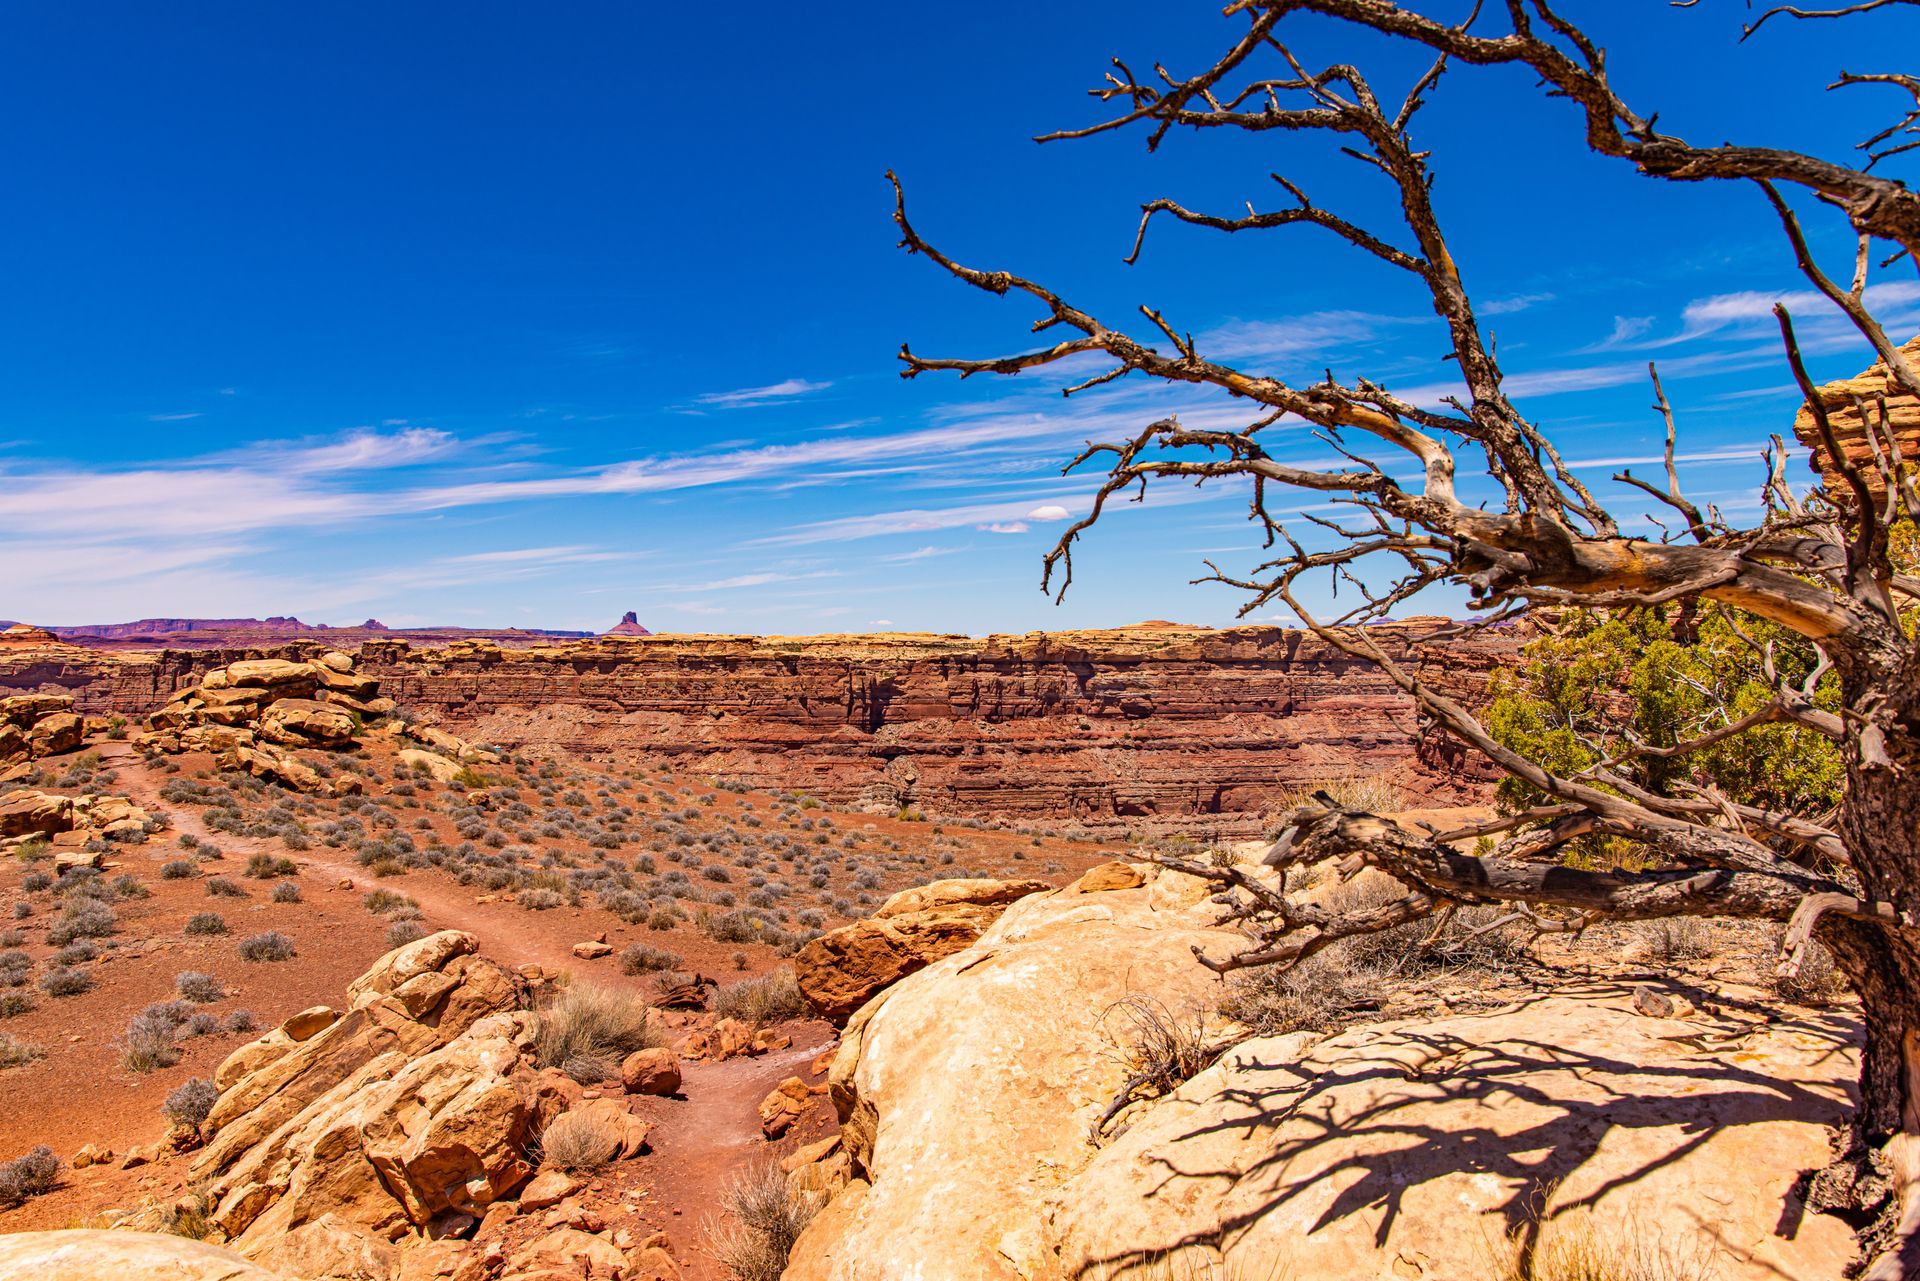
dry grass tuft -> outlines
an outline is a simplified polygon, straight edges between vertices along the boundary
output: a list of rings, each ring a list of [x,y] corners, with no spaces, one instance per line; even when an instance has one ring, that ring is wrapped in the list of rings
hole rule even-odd
[[[663,1038],[648,1018],[649,1008],[644,999],[632,991],[588,985],[572,986],[541,1011],[535,1047],[539,1065],[558,1067],[577,1080],[588,1084],[609,1078],[629,1053],[663,1044]]]
[[[1203,1019],[1199,1016],[1182,1017],[1157,998],[1136,992],[1109,1006],[1102,1019],[1115,1018],[1124,1026],[1113,1036],[1126,1058],[1130,1074],[1095,1127],[1103,1128],[1133,1100],[1166,1095],[1209,1065],[1218,1051],[1207,1042]]]
[[[1630,1234],[1618,1226],[1601,1228],[1584,1212],[1574,1212],[1524,1227],[1507,1240],[1505,1265],[1488,1271],[1500,1281],[1712,1281],[1718,1275],[1716,1246],[1703,1235],[1681,1243],[1636,1229]]]
[[[778,1281],[785,1268],[793,1245],[819,1206],[813,1197],[793,1192],[778,1164],[769,1162],[738,1175],[723,1196],[724,1219],[707,1227],[707,1248],[737,1281]]]
[[[721,987],[715,991],[708,1004],[720,1016],[734,1018],[755,1028],[768,1024],[805,1016],[810,1008],[800,990],[792,970],[783,968],[766,975]]]
[[[609,1164],[619,1147],[622,1132],[603,1117],[583,1112],[565,1112],[555,1119],[540,1136],[540,1148],[545,1164],[572,1171],[595,1171]]]
[[[1711,954],[1713,948],[1711,926],[1699,917],[1670,917],[1639,922],[1634,929],[1644,948],[1649,961],[1656,964],[1667,964],[1699,960]]]

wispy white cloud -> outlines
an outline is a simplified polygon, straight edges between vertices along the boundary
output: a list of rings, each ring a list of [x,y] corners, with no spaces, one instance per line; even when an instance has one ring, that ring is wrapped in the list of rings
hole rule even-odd
[[[148,421],[155,422],[170,422],[190,420],[203,416],[199,411],[188,412],[154,413],[147,415]]]
[[[304,443],[289,454],[285,464],[294,470],[320,472],[349,471],[405,467],[443,458],[458,450],[460,443],[452,434],[437,429],[410,427],[399,431],[386,433],[365,429],[355,430],[333,441]]]
[[[827,389],[833,385],[830,381],[813,381],[796,378],[790,378],[770,385],[703,394],[694,398],[694,404],[720,408],[734,408],[786,401]]]
[[[1392,332],[1419,323],[1417,319],[1352,310],[1322,310],[1275,321],[1233,321],[1199,334],[1195,341],[1204,354],[1221,360],[1238,361],[1251,359],[1280,360],[1304,356],[1323,358],[1340,350],[1375,342]]]
[[[1012,521],[1010,522],[996,522],[978,526],[983,532],[1005,535],[1023,534],[1029,532],[1030,527],[1025,521]]]
[[[1535,292],[1520,294],[1492,300],[1478,305],[1476,309],[1479,314],[1485,316],[1497,316],[1521,312],[1537,305],[1555,300],[1556,296],[1553,292]]]
[[[1057,504],[1043,504],[1026,513],[1026,519],[1034,521],[1055,522],[1070,519],[1071,513],[1064,507]]]

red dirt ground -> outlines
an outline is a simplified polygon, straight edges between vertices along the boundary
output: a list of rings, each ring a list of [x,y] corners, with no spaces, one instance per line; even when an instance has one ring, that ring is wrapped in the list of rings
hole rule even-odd
[[[617,950],[641,942],[678,952],[685,967],[725,983],[787,964],[769,945],[709,939],[694,919],[667,931],[625,922],[586,896],[582,906],[532,912],[515,904],[510,891],[458,884],[447,871],[430,867],[377,877],[345,846],[289,849],[282,839],[211,830],[200,805],[160,799],[170,778],[216,781],[207,757],[178,756],[173,774],[118,742],[90,748],[116,777],[98,790],[127,795],[172,824],[144,845],[114,846],[105,874],[133,873],[152,896],[116,901],[117,931],[88,968],[96,985],[77,997],[49,998],[36,985],[56,949],[44,940],[58,905],[45,891],[29,894],[21,883],[35,868],[16,860],[0,869],[0,933],[17,927],[35,964],[28,987],[36,1007],[0,1023],[0,1031],[45,1048],[44,1058],[0,1073],[0,1160],[45,1142],[64,1158],[89,1141],[123,1153],[165,1133],[160,1100],[188,1077],[204,1076],[249,1036],[225,1033],[183,1040],[180,1063],[142,1076],[123,1067],[118,1042],[130,1017],[149,1002],[171,1000],[178,971],[210,971],[226,984],[228,997],[205,1007],[217,1014],[250,1009],[263,1032],[307,1005],[339,1003],[347,983],[386,950],[387,919],[364,908],[361,896],[379,886],[413,898],[428,929],[459,928],[476,934],[485,953],[509,965],[532,963],[598,983],[646,988],[648,978],[621,975]],[[812,806],[796,817],[792,799],[711,791],[697,782],[649,774],[644,783],[559,760],[570,794],[608,789],[602,809],[625,800],[642,819],[637,838],[611,856],[631,867],[658,830],[646,820],[674,811],[651,797],[657,787],[699,816],[671,823],[692,833],[782,831],[814,841],[819,818],[831,819],[833,841],[809,852],[836,856],[831,883],[817,891],[775,862],[770,869],[798,882],[784,907],[820,910],[827,928],[866,913],[895,888],[958,874],[1037,876],[1061,883],[1114,854],[1115,847],[1030,834],[826,811]],[[649,1155],[611,1168],[587,1190],[586,1203],[639,1239],[665,1228],[690,1281],[723,1275],[700,1248],[705,1223],[718,1216],[725,1186],[739,1171],[832,1131],[826,1103],[777,1146],[760,1136],[756,1106],[786,1076],[803,1075],[833,1034],[822,1022],[783,1024],[794,1046],[761,1058],[687,1064],[680,1098],[644,1101],[640,1109],[657,1123]],[[65,1173],[62,1188],[0,1215],[0,1232],[72,1225],[184,1191],[185,1157],[130,1170],[109,1165]],[[461,797],[394,770],[390,746],[374,746],[346,767],[381,779],[368,788],[421,842],[461,840],[444,808]],[[256,852],[293,858],[303,899],[294,905],[269,901],[274,881],[245,877],[242,868]],[[248,964],[235,952],[238,940],[270,928],[290,935],[299,950],[290,962]],[[218,847],[223,857],[188,880],[161,879],[161,865],[184,856],[181,835]],[[568,862],[592,867],[603,855],[567,834],[527,842]],[[182,932],[189,915],[220,912],[231,928],[223,937],[193,937]],[[617,949],[613,957],[582,962],[570,952],[575,943],[603,935]],[[247,898],[209,897],[205,882],[216,874],[241,883]],[[329,799],[301,820],[310,830],[346,811]],[[504,767],[484,770],[493,789],[529,786]],[[868,872],[878,881],[861,891],[849,882]],[[16,922],[9,912],[23,900],[33,914]],[[859,834],[858,852],[841,847],[846,833]],[[290,798],[274,789],[249,805]],[[417,796],[395,794],[395,783],[411,784]]]

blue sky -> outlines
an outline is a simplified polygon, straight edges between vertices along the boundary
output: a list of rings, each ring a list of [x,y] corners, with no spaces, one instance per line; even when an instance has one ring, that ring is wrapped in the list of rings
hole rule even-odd
[[[1206,556],[1241,569],[1255,560],[1241,490],[1170,490],[1094,532],[1063,607],[1038,591],[1039,557],[1096,482],[1057,474],[1086,437],[1113,438],[1166,413],[1237,426],[1232,405],[1132,381],[1064,403],[1047,378],[900,381],[893,353],[980,355],[1019,349],[1032,310],[973,292],[896,249],[885,169],[902,173],[917,227],[962,262],[1035,274],[1109,318],[1151,303],[1219,358],[1302,379],[1325,367],[1429,398],[1448,388],[1443,335],[1408,284],[1308,227],[1248,239],[1161,225],[1139,266],[1123,266],[1140,202],[1161,195],[1221,210],[1273,205],[1267,173],[1280,169],[1328,204],[1391,229],[1383,183],[1315,138],[1178,136],[1150,156],[1139,133],[1037,147],[1031,135],[1095,118],[1086,94],[1114,54],[1191,73],[1238,32],[1216,5],[1062,3],[840,6],[27,4],[10,7],[0,48],[0,273],[0,616],[67,624],[145,616],[298,614],[309,621],[603,628],[630,608],[657,631],[1019,630],[1118,624],[1151,617],[1224,624],[1239,603],[1226,588],[1188,586]],[[1658,359],[1678,412],[1694,495],[1740,510],[1757,487],[1757,448],[1796,407],[1766,307],[1786,294],[1804,316],[1819,377],[1856,372],[1864,351],[1804,289],[1756,189],[1660,184],[1577,152],[1574,114],[1514,74],[1457,71],[1444,80],[1422,124],[1457,260],[1497,335],[1512,392],[1593,477],[1659,453],[1644,364]],[[1683,137],[1795,145],[1837,157],[1893,117],[1889,90],[1821,91],[1834,72],[1874,70],[1863,50],[1912,47],[1920,24],[1896,11],[1845,24],[1778,24],[1739,46],[1742,5],[1620,1],[1567,6],[1606,42],[1619,86]],[[1302,23],[1295,36],[1310,60],[1349,56],[1394,90],[1416,71],[1410,53]],[[1920,328],[1920,288],[1906,266],[1879,278],[1882,310],[1903,339]],[[1815,217],[1836,273],[1851,257],[1843,227]]]

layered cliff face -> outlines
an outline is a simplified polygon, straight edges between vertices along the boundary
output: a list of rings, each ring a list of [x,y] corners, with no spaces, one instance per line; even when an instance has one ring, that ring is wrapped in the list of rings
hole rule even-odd
[[[1304,632],[1273,628],[1142,628],[979,638],[912,634],[807,637],[691,636],[616,637],[516,650],[467,641],[436,650],[377,640],[361,646],[357,667],[413,715],[439,720],[482,742],[671,761],[675,767],[756,786],[801,789],[840,805],[1110,825],[1143,819],[1160,826],[1247,832],[1290,793],[1337,778],[1384,773],[1432,800],[1456,799],[1474,786],[1458,751],[1419,741],[1410,702],[1374,667]],[[63,646],[0,651],[0,692],[58,688],[72,692],[84,711],[144,714],[201,671],[245,655],[221,651],[105,654]],[[1407,623],[1372,630],[1382,648],[1426,679],[1471,700],[1483,690],[1488,669],[1511,656],[1519,638],[1496,633],[1467,640],[1426,639],[1435,628]],[[297,658],[298,643],[262,653]]]

